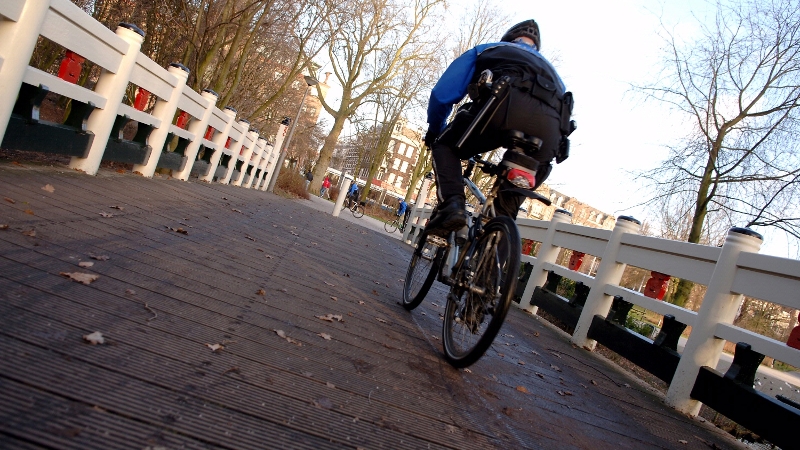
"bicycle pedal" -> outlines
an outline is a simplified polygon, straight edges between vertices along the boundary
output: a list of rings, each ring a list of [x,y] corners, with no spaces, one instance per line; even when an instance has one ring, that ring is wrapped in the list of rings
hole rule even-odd
[[[438,247],[447,247],[448,245],[448,241],[444,238],[437,236],[429,235],[426,242]]]

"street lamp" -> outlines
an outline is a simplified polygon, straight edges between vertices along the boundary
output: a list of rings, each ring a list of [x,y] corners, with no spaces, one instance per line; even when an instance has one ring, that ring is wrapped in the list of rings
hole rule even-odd
[[[267,192],[273,192],[274,187],[281,169],[295,129],[304,105],[307,94],[312,86],[319,84],[318,80],[311,76],[306,75],[304,78],[307,85],[307,88],[304,93],[298,110],[295,118],[292,124],[286,140],[284,144],[274,170],[274,175],[271,177]]]

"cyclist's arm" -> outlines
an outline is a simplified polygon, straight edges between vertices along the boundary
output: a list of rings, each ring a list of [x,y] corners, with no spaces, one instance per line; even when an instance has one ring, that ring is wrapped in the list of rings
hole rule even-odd
[[[439,132],[443,129],[454,104],[460,101],[466,95],[469,84],[473,76],[478,52],[477,48],[473,48],[464,53],[450,64],[431,92],[427,113],[428,117],[429,128]]]

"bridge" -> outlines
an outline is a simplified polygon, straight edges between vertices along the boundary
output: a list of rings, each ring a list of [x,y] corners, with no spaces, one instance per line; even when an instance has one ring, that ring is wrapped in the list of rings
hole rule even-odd
[[[757,368],[765,355],[799,368],[798,329],[786,344],[735,326],[732,322],[743,295],[799,310],[800,262],[758,254],[760,236],[748,229],[732,229],[721,249],[640,236],[637,219],[620,216],[613,231],[572,226],[567,212],[557,212],[550,222],[518,220],[522,237],[539,243],[536,256],[525,255],[518,301],[492,350],[468,371],[457,371],[442,363],[439,332],[446,292],[438,284],[422,308],[409,315],[396,304],[411,248],[401,241],[265,192],[275,171],[285,127],[271,144],[230,108],[218,109],[214,91],[196,92],[186,86],[187,69],[176,63],[164,69],[139,52],[144,33],[133,24],[121,24],[113,33],[67,0],[0,2],[0,147],[70,157],[68,164],[48,167],[17,160],[0,164],[3,211],[0,228],[4,356],[0,377],[4,388],[2,438],[8,447],[225,447],[594,448],[599,447],[736,448],[738,444],[695,416],[704,403],[785,449],[797,444],[790,427],[800,415],[797,397],[754,390]],[[696,313],[619,286],[626,265],[687,279],[708,287],[702,306]],[[670,386],[665,397],[647,388],[592,351],[599,342]],[[27,65],[40,36],[65,47],[64,73],[48,73]],[[659,334],[650,339],[624,329],[625,317],[634,305],[665,317]],[[594,277],[555,263],[563,249],[602,258]],[[76,84],[70,68],[86,57],[104,69],[92,90]],[[70,115],[60,123],[46,120],[42,104],[55,96],[71,99]],[[716,371],[725,341],[738,345],[730,369]],[[404,241],[413,242],[430,211],[416,210]],[[559,277],[581,282],[573,299],[556,295]],[[538,317],[543,310],[574,331],[568,336]],[[102,163],[119,163],[132,170],[102,170]],[[122,99],[132,85],[137,95],[130,103]]]

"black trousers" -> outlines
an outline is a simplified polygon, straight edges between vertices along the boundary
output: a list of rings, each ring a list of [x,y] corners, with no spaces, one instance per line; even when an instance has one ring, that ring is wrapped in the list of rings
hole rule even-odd
[[[506,130],[517,130],[543,140],[542,148],[535,154],[530,155],[539,161],[540,165],[536,175],[536,188],[549,176],[552,166],[551,162],[557,150],[560,139],[560,115],[554,109],[525,93],[511,88],[505,100],[499,103],[493,114],[489,113],[478,126],[462,147],[456,150],[455,145],[464,134],[483,104],[479,103],[464,104],[433,145],[432,154],[440,201],[446,201],[453,197],[465,198],[461,161],[505,145],[504,139]],[[515,194],[504,194],[502,190],[495,202],[495,208],[498,214],[516,218],[518,209],[525,197]]]

